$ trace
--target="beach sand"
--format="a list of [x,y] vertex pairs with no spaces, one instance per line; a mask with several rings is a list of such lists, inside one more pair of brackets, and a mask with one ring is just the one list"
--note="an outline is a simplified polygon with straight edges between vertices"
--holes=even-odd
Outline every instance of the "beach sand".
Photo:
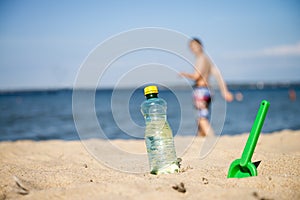
[[[61,141],[57,140],[45,141],[28,141],[0,142],[0,199],[147,199],[151,200],[158,199],[245,199],[300,199],[300,131],[283,130],[284,131],[261,135],[254,153],[252,161],[261,161],[258,170],[258,176],[240,179],[227,179],[228,168],[231,162],[240,157],[249,134],[243,134],[236,136],[222,136],[210,154],[204,158],[200,159],[199,153],[205,138],[196,138],[185,154],[182,155],[182,167],[184,172],[158,176],[147,173],[127,173],[112,169],[102,164],[89,154],[80,141]],[[144,140],[116,140],[112,142],[117,145],[145,151]],[[179,192],[172,187],[184,183],[185,193]],[[177,143],[187,138],[178,138]],[[128,158],[120,156],[120,161]],[[135,161],[130,161],[131,166]],[[101,145],[103,141],[97,141]]]

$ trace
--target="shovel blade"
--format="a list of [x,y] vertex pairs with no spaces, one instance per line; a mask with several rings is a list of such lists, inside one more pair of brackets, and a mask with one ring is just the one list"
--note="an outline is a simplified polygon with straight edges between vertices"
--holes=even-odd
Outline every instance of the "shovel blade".
[[257,169],[255,165],[253,163],[249,162],[248,162],[246,166],[242,166],[241,163],[241,159],[234,160],[231,164],[229,169],[227,178],[244,178],[253,176],[257,176]]

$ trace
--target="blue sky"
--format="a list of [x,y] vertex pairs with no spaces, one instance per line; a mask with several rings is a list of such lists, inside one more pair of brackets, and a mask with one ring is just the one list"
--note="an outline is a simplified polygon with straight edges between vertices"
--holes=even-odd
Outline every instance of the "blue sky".
[[[174,30],[189,36],[201,38],[208,53],[222,72],[226,81],[235,82],[253,82],[260,81],[273,82],[300,81],[300,1],[281,1],[274,0],[258,1],[157,1],[73,1],[69,0],[61,1],[56,0],[50,1],[29,0],[25,1],[9,0],[0,0],[0,89],[48,88],[67,87],[72,86],[80,66],[88,55],[97,45],[113,35],[136,28],[149,27],[160,27]],[[107,86],[116,84],[108,78],[106,84]]]

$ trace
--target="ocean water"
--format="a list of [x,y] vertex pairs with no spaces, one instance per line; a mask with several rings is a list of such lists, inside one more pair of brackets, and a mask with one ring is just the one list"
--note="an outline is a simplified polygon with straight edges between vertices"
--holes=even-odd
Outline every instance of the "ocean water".
[[[95,105],[92,110],[85,109],[86,101],[82,99],[83,103],[76,115],[78,124],[75,125],[72,109],[72,90],[34,91],[12,92],[0,93],[0,141],[9,140],[21,140],[25,139],[36,140],[61,139],[66,140],[77,140],[81,138],[137,139],[143,139],[144,135],[144,120],[140,110],[140,105],[144,99],[143,93],[142,89],[130,90],[121,90],[115,91],[108,89],[105,89],[96,91],[95,98]],[[280,130],[287,129],[300,129],[300,87],[294,88],[299,97],[294,101],[290,100],[288,94],[288,88],[272,88],[262,89],[236,88],[236,87],[231,90],[234,94],[241,92],[243,96],[243,101],[234,101],[225,105],[218,91],[214,91],[214,100],[211,106],[215,106],[212,114],[214,116],[213,120],[218,121],[219,125],[217,128],[219,134],[226,135],[231,135],[243,133],[250,131],[260,103],[264,99],[270,101],[271,104],[262,131],[264,133],[269,133]],[[168,104],[168,119],[174,135],[195,135],[196,127],[196,120],[191,97],[191,91],[186,89],[179,89],[175,91],[165,90],[160,90],[160,97],[165,99]],[[90,95],[93,91],[83,91],[82,95]],[[91,115],[96,116],[96,121],[89,120]],[[223,108],[219,109],[220,104]],[[83,137],[82,138],[82,134],[87,134]]]

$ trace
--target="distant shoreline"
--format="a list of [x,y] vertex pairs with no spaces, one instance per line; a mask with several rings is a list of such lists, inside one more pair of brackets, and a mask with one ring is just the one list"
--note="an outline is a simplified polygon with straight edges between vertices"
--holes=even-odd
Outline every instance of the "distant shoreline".
[[[232,83],[228,82],[228,88],[231,90],[254,89],[252,90],[261,89],[288,89],[292,88],[295,89],[300,88],[300,82],[293,82],[289,83],[289,82],[267,83],[260,82],[254,83]],[[33,88],[11,89],[0,89],[0,95],[18,94],[35,93],[39,93],[52,94],[60,92],[72,92],[74,88],[65,87],[61,87],[63,88]],[[189,89],[188,87],[180,85],[171,85],[170,88],[175,89]],[[97,91],[108,90],[112,90],[115,88],[111,87],[104,87],[102,88],[97,88]],[[134,88],[132,87],[126,87],[122,88],[118,88],[118,90],[130,90]],[[76,90],[81,90],[86,91],[93,90],[90,88],[80,88]],[[214,84],[211,85],[215,88],[218,89]]]

